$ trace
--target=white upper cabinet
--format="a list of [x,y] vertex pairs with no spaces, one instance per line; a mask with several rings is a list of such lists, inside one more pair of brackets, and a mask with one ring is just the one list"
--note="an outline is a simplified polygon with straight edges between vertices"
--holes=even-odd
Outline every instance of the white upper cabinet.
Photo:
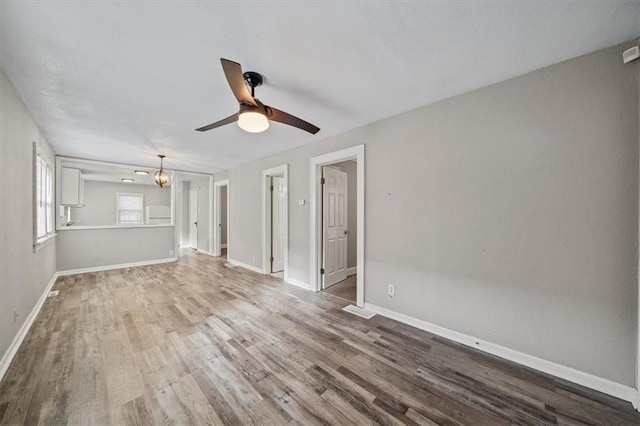
[[62,167],[60,179],[61,177],[60,187],[61,191],[60,200],[60,205],[67,206],[79,206],[83,205],[83,181],[80,169]]

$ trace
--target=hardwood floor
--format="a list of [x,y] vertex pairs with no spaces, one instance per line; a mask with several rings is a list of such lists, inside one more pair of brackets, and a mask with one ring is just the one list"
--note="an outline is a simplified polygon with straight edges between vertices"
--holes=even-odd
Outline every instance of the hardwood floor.
[[366,320],[341,311],[346,302],[325,292],[316,294],[285,284],[278,279],[237,268],[225,268],[225,260],[187,251],[180,262],[63,277],[54,285],[60,296],[48,299],[0,385],[0,425],[71,424],[75,425],[170,424],[458,424],[481,425],[524,424],[640,424],[640,416],[628,403],[516,365],[382,317]]
[[344,280],[322,291],[326,293],[332,294],[346,300],[353,304],[357,303],[356,302],[357,290],[357,275],[355,274],[348,277]]

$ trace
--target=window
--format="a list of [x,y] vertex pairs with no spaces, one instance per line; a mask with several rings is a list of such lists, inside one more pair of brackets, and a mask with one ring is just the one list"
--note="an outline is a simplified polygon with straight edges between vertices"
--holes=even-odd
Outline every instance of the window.
[[53,166],[43,154],[37,144],[34,142],[34,202],[35,200],[34,213],[35,245],[42,243],[54,235],[54,228],[53,175]]
[[117,193],[117,224],[143,224],[143,194],[139,193]]

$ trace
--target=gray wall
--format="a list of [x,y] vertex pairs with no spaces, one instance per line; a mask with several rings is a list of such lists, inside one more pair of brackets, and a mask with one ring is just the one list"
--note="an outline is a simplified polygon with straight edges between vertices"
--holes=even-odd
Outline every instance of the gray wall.
[[111,182],[103,182],[84,180],[84,207],[71,209],[71,216],[73,221],[80,220],[79,226],[116,225],[117,220],[116,215],[116,193],[142,193],[144,196],[144,206],[157,205],[171,206],[171,192],[170,188],[161,188],[157,186]]
[[[54,242],[34,253],[33,242],[33,142],[36,141],[55,165],[54,155],[26,107],[22,102],[11,83],[0,68],[0,201],[0,223],[2,223],[0,238],[0,358],[4,355],[29,314],[35,306],[56,270],[56,247]],[[17,321],[13,324],[13,310],[17,310],[19,315]]]
[[116,228],[83,230],[74,228],[58,231],[57,242],[57,271],[63,271],[155,260],[169,258],[175,256],[169,252],[175,249],[175,227],[171,226],[161,227]]
[[347,240],[347,267],[352,268],[357,266],[357,161],[345,161],[333,164],[331,166],[339,169],[347,174],[347,228],[349,232]]
[[[625,385],[634,386],[637,336],[638,148],[638,62],[623,66],[620,53],[628,44],[597,52],[391,118],[278,155],[230,170],[231,258],[261,268],[261,171],[285,163],[289,163],[289,263],[291,279],[309,281],[309,202],[302,207],[295,201],[309,198],[309,157],[360,144],[366,144],[366,184],[365,301]],[[390,299],[386,294],[387,283],[396,284],[396,296]]]

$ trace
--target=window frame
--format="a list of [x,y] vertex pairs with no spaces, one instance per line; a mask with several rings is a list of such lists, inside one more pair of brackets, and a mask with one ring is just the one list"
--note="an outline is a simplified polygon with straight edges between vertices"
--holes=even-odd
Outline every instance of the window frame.
[[[144,215],[144,193],[134,193],[116,192],[116,225],[121,226],[144,225],[145,220]],[[140,222],[121,222],[120,217],[120,210],[134,211],[138,211],[139,210],[125,209],[120,209],[120,196],[133,196],[141,198]]]
[[[33,152],[32,173],[33,179],[32,183],[33,201],[32,207],[33,211],[33,244],[35,251],[43,247],[55,238],[56,234],[55,205],[55,166],[53,161],[47,156],[38,143],[33,141]],[[41,212],[45,215],[44,220],[44,234],[39,234],[39,225]],[[44,166],[45,173],[42,176],[40,166]],[[44,202],[44,208],[42,211],[40,207]],[[47,193],[43,196],[43,189]]]

